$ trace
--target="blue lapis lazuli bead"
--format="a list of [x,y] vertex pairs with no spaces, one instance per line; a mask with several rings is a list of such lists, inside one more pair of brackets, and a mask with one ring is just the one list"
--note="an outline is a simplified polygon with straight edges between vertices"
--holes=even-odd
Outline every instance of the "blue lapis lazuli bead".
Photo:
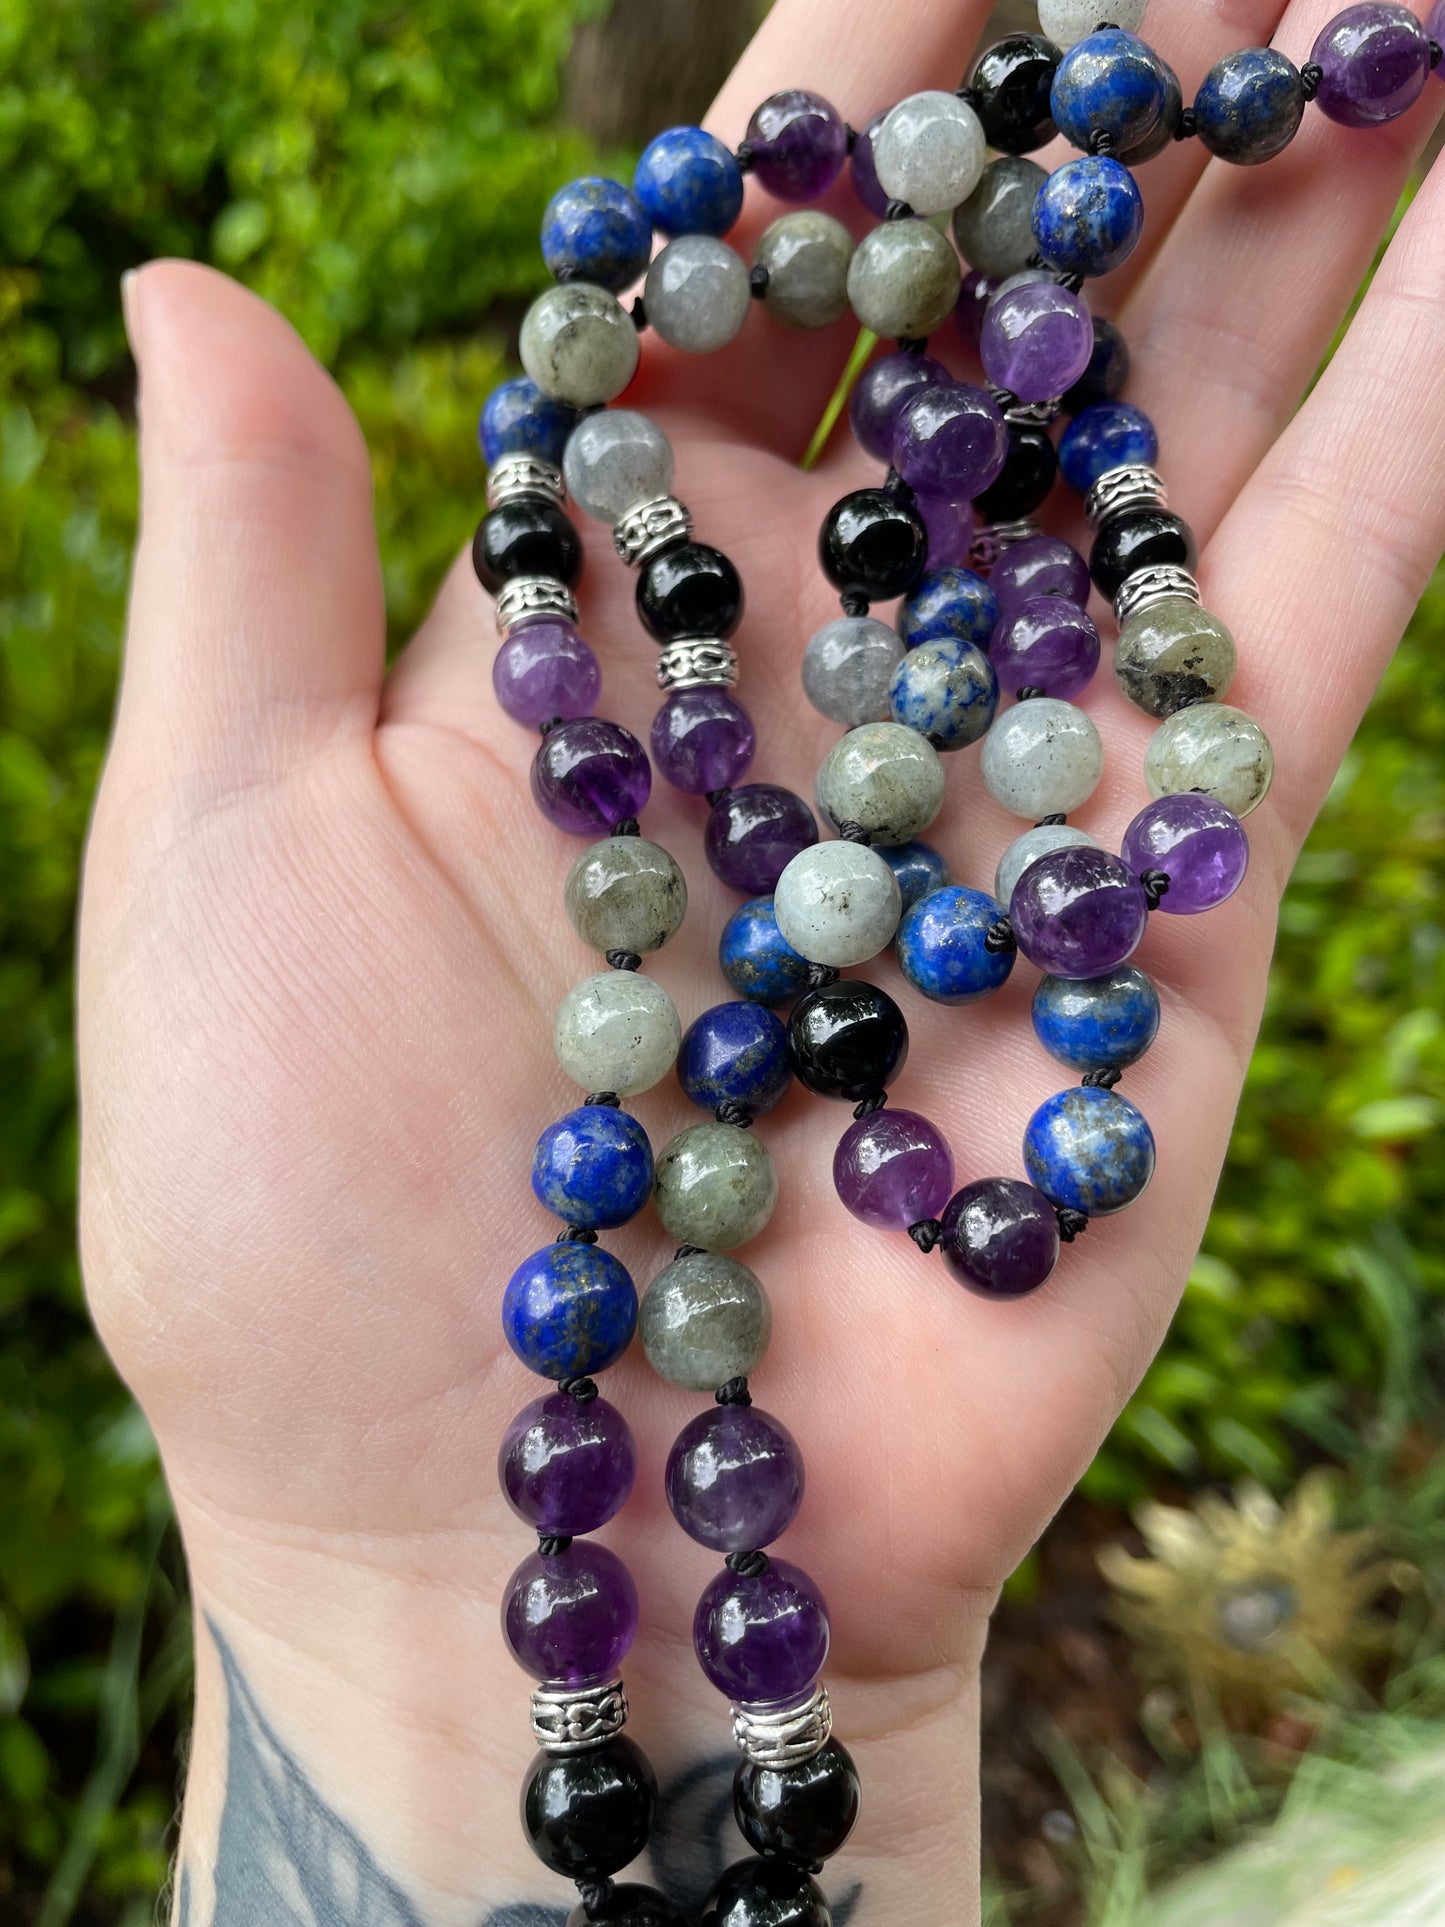
[[723,929],[719,945],[719,963],[725,979],[738,996],[762,1005],[778,1005],[792,1002],[809,986],[809,964],[783,937],[777,925],[772,896],[752,898],[735,911]]
[[979,741],[992,725],[999,701],[999,679],[991,661],[978,645],[947,637],[908,651],[895,670],[889,688],[891,720],[924,736],[939,750],[958,749]]
[[1135,1106],[1113,1092],[1097,1087],[1083,1086],[1060,1092],[1040,1106],[1027,1125],[1024,1141],[1024,1160],[1030,1181],[1059,1208],[1076,1210],[1092,1217],[1108,1215],[1126,1207],[1142,1194],[1154,1173],[1155,1145],[1150,1126]]
[[584,177],[563,187],[553,197],[544,213],[541,231],[542,252],[548,269],[558,280],[579,279],[618,293],[646,271],[652,247],[652,226],[642,205],[624,185],[604,177]]
[[1033,233],[1044,262],[1059,272],[1089,277],[1102,276],[1122,264],[1135,249],[1143,230],[1144,214],[1142,197],[1130,171],[1118,161],[1106,156],[1086,156],[1065,164],[1050,175],[1040,187],[1033,211]]
[[521,376],[501,383],[487,398],[480,417],[479,442],[484,460],[490,467],[507,454],[527,454],[560,467],[567,442],[577,422],[577,412],[545,395],[529,377]]
[[952,879],[948,864],[939,851],[924,841],[916,840],[907,843],[879,848],[877,852],[889,866],[899,884],[904,914],[923,898],[949,885]]
[[578,1242],[558,1242],[533,1253],[515,1270],[504,1292],[502,1314],[504,1334],[513,1351],[534,1372],[553,1380],[605,1370],[625,1352],[635,1331],[638,1307],[635,1286],[625,1267],[601,1246]]
[[1130,1066],[1146,1053],[1156,1038],[1160,1023],[1160,1000],[1154,985],[1142,971],[1128,964],[1104,976],[1083,981],[1045,975],[1036,988],[1032,1006],[1032,1020],[1037,1039],[1052,1056],[1070,1068],[1083,1073]]
[[654,227],[668,236],[697,233],[723,235],[736,223],[743,204],[743,176],[734,155],[717,138],[696,126],[678,126],[659,135],[641,153],[634,180],[634,192]]
[[1242,49],[1222,59],[1207,75],[1196,97],[1194,109],[1198,137],[1209,152],[1236,165],[1258,165],[1275,157],[1294,139],[1303,117],[1306,98],[1300,73],[1290,60],[1273,48]]
[[1074,418],[1061,439],[1059,452],[1060,468],[1069,487],[1085,497],[1104,474],[1123,465],[1153,465],[1159,456],[1159,438],[1151,419],[1138,408],[1123,402],[1105,402],[1086,409]]
[[898,621],[899,633],[907,648],[914,648],[928,642],[950,638],[973,643],[986,650],[1000,615],[997,595],[985,580],[972,571],[959,567],[945,567],[927,571],[903,604]]
[[759,1116],[777,1105],[791,1081],[786,1028],[773,1011],[757,1001],[743,1001],[722,1004],[703,1013],[685,1032],[677,1058],[677,1075],[683,1090],[692,1102],[713,1112],[725,1104],[740,1104]]
[[994,993],[1008,980],[1017,955],[1011,946],[990,951],[987,932],[1005,916],[1001,905],[986,893],[953,884],[919,901],[903,918],[895,941],[899,966],[910,984],[929,1000],[948,1005],[970,1004]]
[[646,1131],[635,1118],[615,1107],[588,1104],[571,1111],[546,1128],[536,1143],[532,1167],[532,1190],[544,1207],[577,1228],[606,1229],[626,1223],[641,1210],[652,1193],[653,1157]]
[[1106,134],[1120,150],[1131,148],[1144,141],[1158,123],[1166,102],[1166,74],[1157,56],[1139,36],[1115,27],[1086,35],[1066,51],[1056,71],[1051,94],[1051,114],[1059,132],[1076,147],[1088,153],[1093,139]]

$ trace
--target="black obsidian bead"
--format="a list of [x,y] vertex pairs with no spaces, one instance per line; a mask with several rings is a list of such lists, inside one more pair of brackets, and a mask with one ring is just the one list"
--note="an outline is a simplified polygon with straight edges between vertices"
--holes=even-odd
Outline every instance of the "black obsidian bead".
[[1116,324],[1102,317],[1094,317],[1094,348],[1090,363],[1084,374],[1062,398],[1063,411],[1072,415],[1097,404],[1116,399],[1124,390],[1131,368],[1131,354],[1124,336]]
[[689,1927],[688,1918],[655,1889],[637,1884],[616,1886],[608,1899],[590,1913],[581,1904],[568,1915],[567,1927],[636,1927]]
[[969,83],[977,98],[976,110],[990,146],[1006,154],[1027,154],[1045,145],[1056,133],[1051,111],[1051,95],[1056,71],[1062,57],[1060,49],[1040,34],[1016,33],[999,41],[982,53]]
[[653,638],[664,643],[686,637],[727,639],[736,631],[744,610],[744,594],[740,576],[730,559],[718,549],[702,543],[687,542],[674,545],[653,559],[643,571],[637,586],[636,603],[640,619]]
[[749,1845],[762,1856],[788,1859],[808,1867],[827,1859],[842,1849],[857,1820],[861,1802],[861,1784],[852,1758],[838,1740],[832,1738],[822,1750],[804,1763],[788,1767],[760,1766],[743,1758],[735,1771],[733,1792],[735,1818]]
[[521,1806],[523,1827],[535,1853],[554,1872],[574,1880],[599,1880],[614,1875],[638,1856],[649,1838],[656,1810],[657,1784],[653,1770],[643,1751],[623,1734],[595,1748],[573,1755],[537,1754],[524,1784]]
[[901,1070],[907,1058],[909,1037],[906,1021],[898,1005],[882,989],[862,981],[844,980],[808,992],[794,1007],[788,1022],[788,1049],[794,1073],[806,1087],[817,1094],[856,1102],[884,1090]]
[[861,595],[871,602],[887,601],[908,593],[925,571],[929,537],[918,511],[901,496],[881,487],[856,490],[833,505],[823,523],[819,538],[819,557],[825,575],[840,593]]
[[582,573],[583,551],[579,535],[564,511],[545,500],[524,498],[499,505],[484,517],[474,537],[472,552],[474,567],[483,588],[495,595],[505,583],[517,577],[532,575],[552,577],[574,587]]
[[1009,446],[1004,467],[996,482],[975,501],[974,508],[980,523],[1010,522],[1030,514],[1042,504],[1050,493],[1058,472],[1058,454],[1053,442],[1042,427],[1010,425]]
[[704,1903],[699,1927],[831,1927],[832,1918],[822,1891],[804,1869],[776,1860],[750,1859],[735,1864],[726,1871]]
[[1181,518],[1169,512],[1152,510],[1121,517],[1108,523],[1096,537],[1090,555],[1090,572],[1099,590],[1112,600],[1127,577],[1142,569],[1172,564],[1192,570],[1198,555],[1193,534]]

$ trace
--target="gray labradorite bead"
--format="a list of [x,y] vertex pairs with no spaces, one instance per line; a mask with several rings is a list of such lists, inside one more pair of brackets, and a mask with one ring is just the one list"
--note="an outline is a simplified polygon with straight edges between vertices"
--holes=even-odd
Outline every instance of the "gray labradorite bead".
[[662,340],[685,353],[711,354],[733,340],[744,324],[752,298],[748,268],[732,248],[712,235],[690,234],[671,241],[651,262],[644,284],[644,302],[648,323]]
[[962,285],[962,270],[952,243],[924,220],[906,219],[875,226],[858,245],[848,271],[848,296],[860,324],[881,337],[915,339],[934,333],[952,313]]
[[681,926],[687,907],[687,888],[681,868],[664,848],[641,837],[614,837],[594,844],[577,857],[563,891],[567,915],[581,939],[600,953],[620,949],[644,956],[663,947]]
[[691,1244],[707,1251],[728,1251],[747,1242],[765,1228],[777,1201],[777,1178],[767,1146],[749,1131],[713,1121],[692,1126],[674,1137],[657,1156],[653,1196],[655,1210],[666,1231],[681,1244]]
[[567,442],[563,465],[567,488],[573,501],[587,515],[611,526],[636,505],[671,493],[674,476],[674,454],[667,437],[647,416],[631,410],[613,408],[588,417],[579,424]]
[[766,1292],[752,1270],[737,1260],[715,1252],[698,1251],[672,1261],[657,1277],[644,1294],[639,1315],[639,1335],[650,1365],[667,1382],[695,1392],[711,1392],[736,1377],[750,1375],[765,1357],[771,1334],[772,1314]]
[[774,890],[774,912],[778,928],[787,943],[808,961],[841,969],[869,961],[884,950],[896,934],[902,911],[902,895],[896,876],[884,858],[866,845],[841,840],[820,843],[799,853],[787,864]]
[[519,353],[525,371],[545,394],[574,408],[591,407],[611,400],[627,386],[635,372],[640,354],[636,325],[611,292],[580,281],[558,286],[543,293],[528,311],[520,330]]
[[1069,813],[1087,801],[1103,776],[1103,745],[1093,721],[1076,706],[1060,699],[1041,697],[1018,703],[999,714],[984,742],[981,760],[983,780],[992,797],[1013,814],[1030,819]]
[[1073,847],[1096,847],[1096,839],[1079,829],[1068,825],[1040,825],[1025,832],[1007,846],[997,866],[994,895],[1007,911],[1015,888],[1024,871],[1035,861],[1058,850]]
[[1119,635],[1114,655],[1117,680],[1127,698],[1146,714],[1161,719],[1198,703],[1216,701],[1226,693],[1237,670],[1237,652],[1233,636],[1220,620],[1185,597],[1167,597],[1146,606],[1127,621]]
[[1263,801],[1274,779],[1274,758],[1269,739],[1255,721],[1235,706],[1205,703],[1183,710],[1164,721],[1155,733],[1146,752],[1144,774],[1151,797],[1200,791],[1223,803],[1238,817],[1247,816]]
[[805,208],[784,215],[767,227],[757,246],[754,263],[768,271],[764,301],[770,313],[786,326],[806,330],[828,326],[848,312],[847,273],[854,249],[853,237],[838,219],[815,210]]
[[826,718],[849,728],[889,718],[889,690],[893,674],[905,654],[904,646],[897,632],[874,618],[844,616],[829,622],[812,637],[805,651],[802,667],[802,685],[811,704]]
[[554,1051],[565,1074],[588,1093],[610,1091],[624,1097],[652,1088],[671,1070],[682,1039],[678,1014],[667,992],[651,978],[631,971],[599,972],[574,986],[561,1001],[554,1024]]
[[945,775],[938,753],[918,732],[888,721],[853,729],[834,746],[819,769],[816,792],[819,807],[838,829],[851,822],[860,825],[874,842],[887,846],[907,842],[922,834],[937,817],[944,798]]
[[1031,219],[1039,189],[1048,178],[1046,170],[1025,156],[1002,156],[989,163],[973,193],[952,213],[953,232],[961,253],[972,268],[993,279],[1002,279],[1023,270],[1036,250]]

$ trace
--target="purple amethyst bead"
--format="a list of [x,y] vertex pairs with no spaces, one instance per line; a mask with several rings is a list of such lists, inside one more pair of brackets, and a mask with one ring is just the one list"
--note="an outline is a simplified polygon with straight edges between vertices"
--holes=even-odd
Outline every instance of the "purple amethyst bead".
[[591,715],[601,688],[600,668],[594,651],[569,622],[538,620],[516,629],[500,647],[493,664],[493,688],[501,708],[516,721],[533,729],[554,718],[570,720]]
[[1149,804],[1130,824],[1122,844],[1122,860],[1137,876],[1152,868],[1169,876],[1169,888],[1159,905],[1163,911],[1190,916],[1210,909],[1229,899],[1242,884],[1249,865],[1249,842],[1241,822],[1226,805],[1200,792],[1166,795]]
[[571,1686],[598,1684],[614,1678],[635,1637],[639,1620],[639,1600],[632,1576],[621,1560],[606,1548],[590,1540],[577,1540],[563,1551],[547,1557],[537,1551],[519,1565],[509,1581],[502,1602],[503,1637],[519,1664],[536,1678],[547,1683]]
[[1148,918],[1147,897],[1135,874],[1122,860],[1092,846],[1076,846],[1052,852],[1029,865],[1016,884],[1008,911],[1018,945],[1029,961],[1050,974],[1082,980],[1108,973],[1127,960],[1142,939]]
[[927,387],[900,410],[895,431],[893,460],[904,480],[920,492],[955,500],[972,499],[984,493],[1001,475],[1008,452],[1008,431],[1002,415],[987,393],[969,384],[951,382]]
[[1018,544],[1006,551],[990,572],[989,580],[1005,615],[1025,601],[1041,596],[1058,596],[1084,609],[1091,593],[1091,579],[1087,563],[1069,543],[1055,536],[1041,535]]
[[671,692],[657,713],[651,729],[650,740],[653,762],[665,779],[678,791],[699,796],[730,785],[743,775],[752,762],[756,746],[755,728],[744,706],[724,688],[700,687]]
[[705,852],[712,869],[725,884],[750,896],[770,896],[787,864],[800,852],[818,841],[817,825],[809,806],[793,792],[770,784],[750,784],[727,792],[710,811],[705,832]]
[[[1436,45],[1445,46],[1445,0],[1436,0],[1427,22],[1427,35]],[[1445,82],[1445,60],[1433,69],[1441,80]]]
[[628,1424],[616,1407],[600,1397],[584,1402],[558,1391],[528,1405],[516,1416],[503,1437],[498,1458],[498,1480],[512,1510],[540,1532],[572,1537],[594,1532],[619,1512],[633,1489],[636,1467],[635,1445]]
[[732,1404],[704,1410],[681,1431],[670,1453],[664,1478],[668,1503],[680,1527],[699,1543],[724,1554],[764,1548],[782,1535],[796,1516],[804,1494],[804,1460],[793,1437],[781,1422],[754,1407]]
[[874,140],[890,110],[884,109],[874,116],[858,135],[850,159],[850,168],[854,190],[861,204],[878,219],[884,219],[889,205],[889,198],[878,180],[873,148]]
[[955,309],[955,321],[959,335],[970,349],[977,351],[980,347],[983,327],[996,284],[976,269],[964,274],[961,290]]
[[1013,1298],[1025,1295],[1040,1287],[1055,1270],[1061,1241],[1055,1211],[1043,1194],[1026,1182],[997,1178],[970,1183],[951,1200],[943,1214],[942,1252],[950,1268],[966,1286],[984,1296]]
[[1311,57],[1324,70],[1316,98],[1318,107],[1333,121],[1351,128],[1373,127],[1395,119],[1409,109],[1423,92],[1431,67],[1430,36],[1408,7],[1377,0],[1346,8],[1321,31]]
[[941,568],[966,566],[970,558],[977,519],[971,503],[952,501],[944,497],[918,493],[914,505],[923,521],[928,539],[927,562],[930,571]]
[[894,353],[879,358],[864,371],[854,390],[850,404],[850,424],[855,437],[863,451],[881,462],[891,462],[898,418],[903,408],[928,386],[951,382],[950,372],[943,364],[925,355]]
[[571,834],[593,836],[608,833],[621,822],[639,815],[651,792],[651,771],[643,746],[621,725],[589,716],[566,722],[546,735],[532,763],[531,788],[539,807],[555,826]]
[[1026,686],[1036,688],[1048,696],[1070,700],[1090,684],[1100,661],[1100,638],[1095,624],[1083,609],[1055,595],[1039,595],[1017,604],[1002,617],[993,634],[989,651],[1002,687],[1015,695]]
[[739,1705],[784,1704],[804,1695],[820,1677],[831,1640],[826,1606],[817,1585],[801,1570],[785,1561],[771,1560],[767,1570],[752,1578],[724,1569],[705,1589],[696,1608],[693,1632],[695,1649],[703,1671],[716,1688]]
[[942,1212],[952,1189],[954,1173],[953,1154],[945,1138],[931,1122],[910,1111],[886,1109],[864,1117],[850,1126],[841,1139],[834,1156],[833,1177],[838,1196],[850,1213],[868,1225],[888,1231],[903,1231]]
[[1092,358],[1094,343],[1093,325],[1087,309],[1079,297],[1051,280],[1018,286],[996,298],[988,308],[981,335],[980,352],[986,376],[992,385],[1010,391],[1026,403],[1049,401],[1062,396],[1082,376]]
[[816,201],[836,181],[847,157],[847,127],[834,107],[820,96],[803,89],[790,89],[772,95],[756,109],[747,127],[746,142],[752,161],[752,171],[766,192],[781,200],[796,203]]

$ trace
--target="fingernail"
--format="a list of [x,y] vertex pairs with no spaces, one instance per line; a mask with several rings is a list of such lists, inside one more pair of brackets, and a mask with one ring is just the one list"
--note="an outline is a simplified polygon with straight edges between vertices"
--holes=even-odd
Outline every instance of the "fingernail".
[[138,271],[132,269],[124,272],[120,278],[119,291],[124,323],[133,354],[138,356],[139,348],[134,296],[138,279]]

